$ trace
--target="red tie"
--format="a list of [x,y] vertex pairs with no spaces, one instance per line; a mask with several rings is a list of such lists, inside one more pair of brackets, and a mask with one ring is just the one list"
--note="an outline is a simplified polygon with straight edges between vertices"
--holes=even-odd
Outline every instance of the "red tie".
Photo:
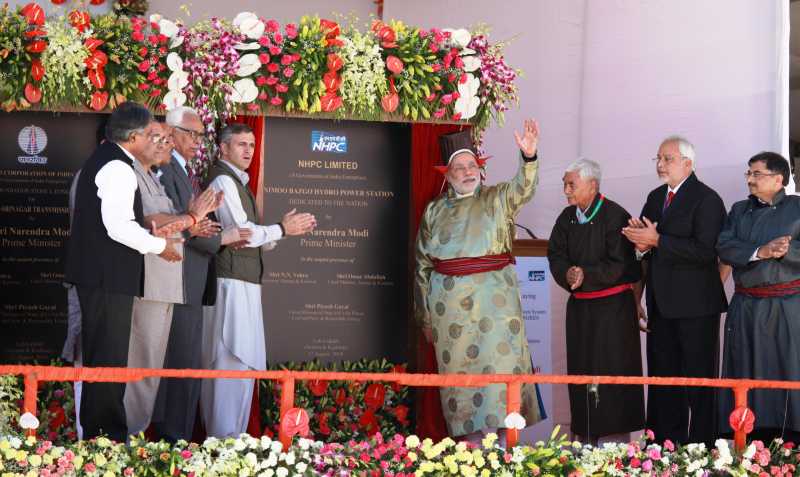
[[675,194],[673,191],[669,191],[664,205],[664,209],[668,208],[670,205],[675,195]]

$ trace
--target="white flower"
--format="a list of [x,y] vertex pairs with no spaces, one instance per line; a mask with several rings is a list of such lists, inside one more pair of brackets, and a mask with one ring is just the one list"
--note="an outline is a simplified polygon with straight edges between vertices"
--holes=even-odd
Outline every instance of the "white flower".
[[460,96],[456,101],[454,108],[455,112],[461,114],[460,119],[465,120],[473,117],[477,112],[480,102],[479,98],[475,96],[470,97],[466,96]]
[[247,465],[251,467],[255,467],[256,466],[258,461],[257,457],[254,453],[250,452],[244,456],[244,459]]
[[265,436],[260,437],[260,442],[262,450],[266,450],[270,448],[272,443],[272,441],[269,437]]
[[240,439],[236,439],[233,446],[233,447],[235,451],[240,452],[246,449],[246,443],[244,442]]
[[37,429],[40,424],[38,419],[30,412],[26,412],[20,417],[19,422],[20,428],[28,430],[33,429]]
[[464,70],[467,72],[471,72],[475,71],[479,69],[481,65],[481,61],[479,57],[475,56],[466,56],[462,58],[464,63]]
[[288,475],[288,469],[282,467],[278,469],[277,468],[276,475],[278,477],[287,477]]
[[184,105],[187,100],[186,94],[179,90],[169,90],[165,95],[162,102],[165,106],[167,111],[171,110]]
[[168,80],[168,87],[169,91],[180,91],[189,84],[188,78],[189,76],[187,72],[183,71],[174,71],[170,76]]
[[451,31],[451,40],[454,45],[458,48],[466,48],[471,40],[471,35],[468,30],[464,29],[456,29]]
[[415,435],[408,435],[410,436],[406,437],[405,443],[406,447],[411,449],[416,448],[420,445],[420,441],[418,437]]
[[308,439],[302,438],[300,438],[298,442],[300,449],[305,451],[309,449],[311,446],[312,441]]
[[257,54],[245,54],[239,58],[239,67],[236,74],[240,77],[244,77],[249,76],[257,71],[261,67],[261,63]]
[[277,454],[271,453],[267,459],[264,463],[266,467],[275,467],[278,463],[278,459],[276,455]]
[[170,49],[172,49],[176,48],[181,45],[184,41],[184,35],[175,35],[172,39],[170,43]]
[[751,443],[747,448],[743,455],[743,458],[750,460],[755,455],[756,449],[755,445]]
[[299,462],[295,467],[296,470],[298,474],[304,474],[307,469],[307,464],[303,462]]
[[241,12],[234,18],[233,23],[234,26],[239,27],[245,20],[252,19],[258,19],[257,15],[251,12]]
[[[282,448],[282,443],[279,441],[273,441],[272,446],[272,452],[279,453],[281,452]],[[242,81],[246,81],[244,80],[239,80]]]
[[151,14],[149,18],[150,23],[154,23],[158,24],[163,18],[164,17],[160,14]]
[[258,42],[252,42],[248,43],[238,43],[234,45],[234,48],[241,51],[250,50],[256,50],[260,48],[260,46]]
[[248,78],[244,78],[233,83],[233,90],[231,94],[231,101],[237,103],[249,103],[254,101],[258,95],[258,89],[252,79]]
[[168,54],[166,61],[167,66],[171,71],[175,72],[183,70],[183,62],[179,54],[175,52],[172,52]]
[[526,422],[523,416],[516,412],[512,412],[506,416],[504,421],[505,427],[520,430],[525,428]]
[[296,461],[296,457],[294,453],[295,452],[290,452],[285,455],[285,461],[287,465],[294,465]]
[[265,24],[259,19],[256,17],[254,18],[247,18],[239,25],[239,29],[247,38],[252,39],[259,39],[263,34],[265,30]]
[[161,34],[165,35],[167,38],[171,38],[176,35],[179,29],[177,25],[173,22],[169,20],[162,18],[158,23],[159,29]]

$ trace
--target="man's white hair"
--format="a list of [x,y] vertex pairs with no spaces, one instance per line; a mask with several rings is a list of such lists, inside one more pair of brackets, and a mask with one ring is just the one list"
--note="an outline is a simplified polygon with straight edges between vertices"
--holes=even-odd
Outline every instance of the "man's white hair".
[[195,109],[185,106],[180,106],[169,111],[166,115],[166,123],[170,126],[180,126],[183,120],[187,115],[191,115],[195,116],[199,118],[199,115]]
[[679,151],[682,157],[687,159],[691,161],[693,171],[696,167],[696,155],[694,146],[689,140],[682,136],[678,135],[671,135],[663,140],[661,144],[673,143],[677,143]]
[[566,172],[578,172],[580,177],[585,180],[595,180],[599,187],[602,176],[602,171],[600,166],[597,162],[584,158],[580,158],[566,167]]

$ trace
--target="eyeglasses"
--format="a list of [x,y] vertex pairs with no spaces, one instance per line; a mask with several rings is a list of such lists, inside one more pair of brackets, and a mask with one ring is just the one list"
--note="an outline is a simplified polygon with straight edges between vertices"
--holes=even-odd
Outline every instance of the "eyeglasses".
[[753,171],[747,170],[749,171],[744,172],[744,176],[747,178],[751,177],[757,180],[762,177],[780,175],[780,173],[766,173],[759,171]]
[[171,141],[171,137],[167,135],[164,135],[156,134],[154,135],[148,135],[148,139],[154,144],[159,145],[165,145],[170,143]]
[[456,166],[451,168],[452,171],[457,174],[463,174],[467,172],[468,171],[474,172],[479,170],[481,168],[476,164],[472,163],[467,166]]
[[662,162],[665,164],[670,164],[679,159],[689,159],[688,157],[684,156],[675,157],[671,156],[657,156],[650,159],[655,164]]
[[174,128],[188,134],[193,141],[197,141],[203,138],[204,134],[204,132],[200,132],[182,127],[180,126],[174,126]]

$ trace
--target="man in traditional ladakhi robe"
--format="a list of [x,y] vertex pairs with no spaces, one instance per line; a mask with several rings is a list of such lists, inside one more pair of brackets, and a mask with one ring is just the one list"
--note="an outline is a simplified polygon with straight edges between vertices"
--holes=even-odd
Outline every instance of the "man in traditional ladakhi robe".
[[[550,270],[556,282],[571,294],[567,303],[566,320],[567,370],[571,375],[607,375],[642,376],[641,349],[638,321],[639,312],[641,267],[636,258],[633,245],[621,233],[631,216],[626,210],[600,193],[601,167],[596,162],[581,158],[567,167],[563,180],[565,195],[569,204],[558,217],[548,242],[548,258]],[[643,386],[591,385],[569,385],[571,431],[596,445],[599,437],[605,436],[627,442],[630,432],[645,428]]]
[[[247,171],[252,161],[255,148],[255,136],[248,126],[241,124],[229,124],[220,133],[220,158],[211,167],[208,174],[209,188],[224,193],[224,199],[216,214],[223,229],[246,228],[252,233],[246,243],[223,247],[216,256],[217,289],[215,306],[204,308],[202,359],[203,368],[233,370],[265,370],[267,365],[261,294],[261,280],[263,269],[261,248],[273,249],[283,237],[307,234],[315,228],[316,221],[313,215],[292,210],[283,217],[281,222],[267,226],[261,225],[254,195],[247,186],[249,178]],[[205,379],[201,385],[201,411],[207,434],[216,437],[236,436],[246,431],[253,394],[254,379]]]
[[[763,151],[751,158],[746,176],[750,197],[734,204],[720,234],[717,247],[720,259],[733,267],[735,290],[728,311],[725,327],[722,377],[797,381],[800,377],[800,301],[800,197],[786,194],[784,188],[789,182],[789,164],[781,155]],[[797,442],[800,435],[800,391],[752,389],[748,393],[748,406],[756,414],[754,438],[768,440],[778,437]],[[727,390],[721,393],[720,418],[722,430],[728,431],[728,416],[733,407],[733,393]]]
[[[514,135],[522,154],[516,176],[510,181],[491,186],[482,185],[482,160],[478,158],[467,131],[441,137],[443,167],[448,184],[447,191],[429,203],[422,217],[416,245],[415,313],[426,337],[435,346],[439,373],[493,374],[498,373],[533,374],[522,315],[517,278],[511,253],[513,222],[521,207],[530,200],[536,187],[538,170],[537,149],[539,134],[538,123],[531,120],[525,122],[523,136]],[[490,385],[480,388],[441,388],[441,400],[449,434],[474,441],[480,438],[483,431],[491,432],[504,425],[506,414],[506,385]],[[543,414],[534,385],[524,385],[522,389],[522,414],[529,425],[539,421]]]

